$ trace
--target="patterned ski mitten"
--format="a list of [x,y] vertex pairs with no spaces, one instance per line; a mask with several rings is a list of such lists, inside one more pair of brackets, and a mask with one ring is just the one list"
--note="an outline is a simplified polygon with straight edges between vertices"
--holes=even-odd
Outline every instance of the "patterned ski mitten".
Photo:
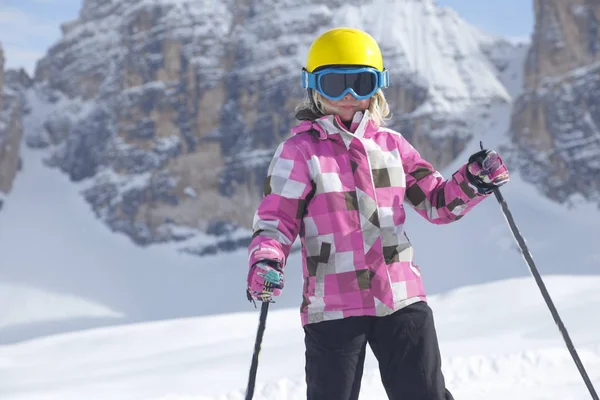
[[284,285],[283,273],[280,264],[276,262],[263,260],[256,263],[251,267],[248,276],[248,282],[247,295],[249,300],[255,299],[264,302],[272,302],[273,297],[279,296]]
[[476,187],[479,193],[484,194],[491,193],[494,189],[503,185],[509,181],[509,173],[506,166],[496,151],[490,150],[482,150],[470,156],[467,167],[467,174],[469,182]]

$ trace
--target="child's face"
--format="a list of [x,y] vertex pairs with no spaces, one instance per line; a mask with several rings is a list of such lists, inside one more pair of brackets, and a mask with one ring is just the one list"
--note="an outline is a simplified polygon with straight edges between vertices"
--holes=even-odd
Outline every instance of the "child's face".
[[371,98],[359,101],[348,92],[342,99],[335,101],[324,98],[325,104],[327,105],[327,109],[330,113],[338,115],[342,121],[346,122],[351,121],[354,115],[358,111],[363,111],[369,108]]

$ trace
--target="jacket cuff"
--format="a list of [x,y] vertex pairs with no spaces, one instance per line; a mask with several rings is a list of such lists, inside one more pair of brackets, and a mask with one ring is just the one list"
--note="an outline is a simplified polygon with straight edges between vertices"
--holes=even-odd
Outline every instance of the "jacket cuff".
[[285,262],[285,256],[281,250],[276,248],[259,244],[249,250],[249,265],[251,266],[260,261],[266,260],[267,261],[274,261],[280,264],[283,269]]

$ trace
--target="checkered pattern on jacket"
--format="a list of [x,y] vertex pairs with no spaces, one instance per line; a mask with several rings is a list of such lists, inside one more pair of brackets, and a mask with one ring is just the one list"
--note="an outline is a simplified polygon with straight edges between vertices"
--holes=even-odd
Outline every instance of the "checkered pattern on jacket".
[[467,182],[465,164],[446,181],[399,133],[389,129],[376,128],[367,112],[356,114],[349,131],[336,116],[326,116],[313,121],[304,121],[292,130],[292,136],[278,146],[268,170],[263,198],[253,219],[254,236],[249,248],[249,261],[252,266],[267,249],[283,265],[298,234],[301,238],[304,285],[301,309],[302,324],[362,315],[384,316],[417,301],[426,299],[418,267],[413,263],[413,249],[404,229],[406,203],[432,223],[443,224],[458,220],[483,198]]

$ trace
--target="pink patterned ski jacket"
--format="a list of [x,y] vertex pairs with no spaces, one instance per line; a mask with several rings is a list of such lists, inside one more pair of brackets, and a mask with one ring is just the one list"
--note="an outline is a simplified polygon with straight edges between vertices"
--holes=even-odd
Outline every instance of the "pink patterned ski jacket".
[[278,146],[268,170],[264,196],[255,214],[253,223],[254,235],[249,248],[249,265],[264,258],[275,259],[285,265],[291,246],[299,234],[301,239],[304,283],[301,309],[302,325],[352,316],[386,316],[414,302],[426,299],[419,269],[413,262],[413,249],[404,229],[405,217],[404,203],[410,205],[421,215],[432,223],[443,224],[458,220],[486,196],[479,195],[468,183],[465,164],[446,181],[401,134],[389,129],[376,127],[367,112],[356,114],[348,131],[337,116],[329,115],[310,121],[303,121],[292,130],[292,136]]

